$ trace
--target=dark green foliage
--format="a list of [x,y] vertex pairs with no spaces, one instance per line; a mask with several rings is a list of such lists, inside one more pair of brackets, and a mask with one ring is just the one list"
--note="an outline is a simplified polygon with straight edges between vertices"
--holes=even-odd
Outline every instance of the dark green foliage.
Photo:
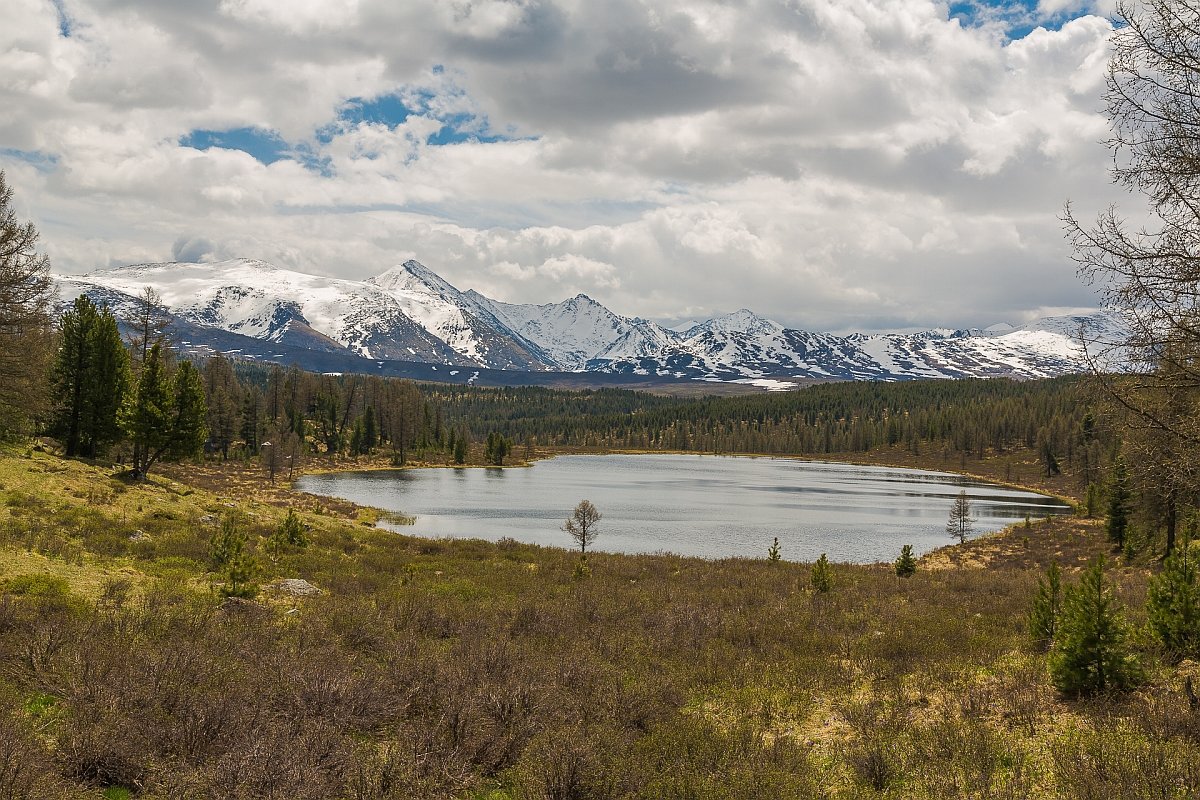
[[894,563],[894,570],[896,575],[901,578],[905,578],[910,577],[915,574],[917,567],[917,561],[913,553],[913,548],[909,543],[902,546],[901,553]]
[[1107,491],[1108,496],[1106,529],[1109,538],[1119,549],[1125,546],[1129,529],[1132,500],[1132,491],[1128,471],[1123,458],[1117,457],[1113,464]]
[[1150,629],[1161,644],[1165,652],[1173,659],[1200,656],[1200,587],[1197,583],[1197,572],[1194,558],[1186,542],[1166,559],[1161,573],[1151,579],[1148,590],[1147,610]]
[[465,431],[460,431],[456,437],[453,448],[453,460],[455,464],[464,464],[466,460],[468,452],[468,443]]
[[1039,579],[1038,588],[1029,614],[1028,625],[1031,638],[1040,649],[1049,651],[1054,645],[1057,627],[1062,604],[1061,569],[1053,562],[1043,578]]
[[1141,679],[1141,670],[1129,646],[1125,622],[1116,606],[1104,576],[1104,561],[1102,557],[1083,573],[1079,583],[1066,588],[1055,634],[1054,647],[1049,656],[1050,678],[1060,691],[1068,695],[1084,695],[1113,690],[1124,690],[1136,684]]
[[822,594],[831,591],[833,584],[833,578],[832,569],[825,553],[822,553],[818,559],[812,566],[810,574],[810,583],[815,592]]
[[768,561],[771,563],[777,563],[781,561],[781,552],[778,537],[774,537],[772,545],[768,548]]
[[1087,518],[1094,517],[1100,504],[1102,492],[1101,487],[1097,484],[1093,482],[1087,485],[1084,508]]
[[183,459],[200,453],[207,436],[204,389],[198,372],[190,362],[180,363],[173,379],[167,375],[165,357],[159,344],[155,344],[148,352],[130,397],[122,410],[121,425],[134,447],[134,475],[144,478],[152,465],[162,458]]
[[493,431],[488,434],[485,444],[485,459],[490,464],[498,466],[502,466],[504,462],[504,458],[511,452],[512,445],[510,440],[500,433]]
[[49,430],[63,440],[67,457],[81,455],[92,457],[99,455],[122,434],[117,418],[129,383],[129,359],[114,317],[107,308],[98,309],[86,296],[80,296],[60,320],[59,346],[52,371],[52,392],[55,409]]

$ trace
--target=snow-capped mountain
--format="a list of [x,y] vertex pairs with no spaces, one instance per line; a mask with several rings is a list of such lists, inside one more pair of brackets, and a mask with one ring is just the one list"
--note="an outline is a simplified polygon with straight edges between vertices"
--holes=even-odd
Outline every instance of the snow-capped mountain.
[[63,303],[83,292],[122,315],[131,313],[145,287],[153,287],[199,352],[235,350],[243,356],[305,363],[304,353],[325,354],[312,363],[346,362],[345,371],[375,371],[381,364],[421,363],[437,374],[438,365],[533,373],[566,372],[789,385],[787,381],[843,379],[893,380],[979,376],[1041,377],[1086,370],[1082,340],[1119,341],[1121,322],[1108,315],[1050,317],[1017,329],[1001,324],[982,330],[936,329],[913,334],[838,335],[790,329],[745,309],[676,330],[643,319],[621,316],[583,294],[558,303],[536,305],[498,302],[471,290],[463,292],[417,261],[407,261],[365,281],[334,279],[282,269],[260,261],[238,259],[208,264],[170,263],[134,265],[56,279]]
[[607,363],[618,359],[654,356],[679,338],[677,334],[647,320],[619,316],[586,295],[581,294],[560,303],[536,305],[528,304],[510,304],[492,300],[470,289],[465,295],[478,306],[487,309],[528,340],[537,344],[558,368],[569,370],[603,369]]

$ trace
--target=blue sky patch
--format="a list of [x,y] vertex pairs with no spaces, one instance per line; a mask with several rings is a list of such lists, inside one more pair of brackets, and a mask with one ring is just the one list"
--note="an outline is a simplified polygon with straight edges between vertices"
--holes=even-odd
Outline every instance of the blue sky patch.
[[20,161],[31,165],[41,172],[49,172],[58,164],[57,156],[40,152],[0,147],[0,160],[9,160]]
[[180,145],[200,150],[216,148],[244,151],[263,164],[270,164],[282,159],[291,157],[292,153],[287,143],[274,131],[259,128],[245,127],[222,131],[208,130],[195,130],[180,139]]
[[70,38],[72,34],[72,27],[70,19],[65,9],[63,0],[52,0],[57,15],[59,34],[65,38]]
[[1000,25],[1010,39],[1021,39],[1038,27],[1056,30],[1071,19],[1090,13],[1090,4],[1084,0],[1078,0],[1075,7],[1050,15],[1038,11],[1038,0],[955,0],[949,4],[949,17],[959,19],[964,28],[993,24]]

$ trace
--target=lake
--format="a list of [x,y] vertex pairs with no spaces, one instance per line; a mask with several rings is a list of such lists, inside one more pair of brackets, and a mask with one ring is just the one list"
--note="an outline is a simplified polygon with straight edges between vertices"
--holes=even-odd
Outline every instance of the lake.
[[541,545],[570,547],[574,541],[560,527],[580,499],[591,500],[603,514],[594,550],[630,553],[666,552],[709,558],[765,556],[774,536],[779,538],[783,559],[809,562],[825,552],[831,560],[862,563],[894,560],[905,543],[919,554],[951,542],[944,528],[953,499],[965,488],[970,499],[976,534],[998,530],[1029,515],[1035,518],[1072,512],[1057,499],[944,473],[785,459],[686,455],[581,455],[555,457],[524,468],[441,468],[353,472],[302,476],[295,484],[301,491],[344,498],[356,503],[417,516],[414,526],[387,526],[410,535],[498,540],[505,537]]

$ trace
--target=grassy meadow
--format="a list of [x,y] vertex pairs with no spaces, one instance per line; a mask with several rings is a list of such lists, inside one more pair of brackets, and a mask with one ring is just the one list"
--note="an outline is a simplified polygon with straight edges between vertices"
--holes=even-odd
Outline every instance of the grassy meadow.
[[[1147,683],[1127,694],[1072,701],[1057,695],[1025,628],[1041,570],[1056,560],[1070,577],[1108,547],[1101,522],[1082,518],[1039,521],[928,554],[912,578],[898,579],[889,565],[835,565],[831,592],[814,592],[808,564],[780,562],[593,554],[588,575],[578,575],[576,553],[509,542],[424,540],[375,530],[375,512],[270,486],[260,471],[239,465],[174,466],[141,485],[117,479],[113,469],[20,448],[0,452],[0,800],[23,798],[458,798],[478,800],[621,798],[1185,798],[1200,795],[1200,714],[1190,690],[1197,664],[1163,665],[1142,632],[1147,578],[1155,564],[1113,560],[1109,573],[1141,648]],[[208,572],[210,539],[232,513],[261,567],[257,599],[222,598],[219,576]],[[306,525],[309,545],[271,552],[265,543],[291,507]],[[1037,476],[998,461],[966,470],[1036,486]],[[299,598],[273,588],[280,578],[304,578],[322,593]]]

